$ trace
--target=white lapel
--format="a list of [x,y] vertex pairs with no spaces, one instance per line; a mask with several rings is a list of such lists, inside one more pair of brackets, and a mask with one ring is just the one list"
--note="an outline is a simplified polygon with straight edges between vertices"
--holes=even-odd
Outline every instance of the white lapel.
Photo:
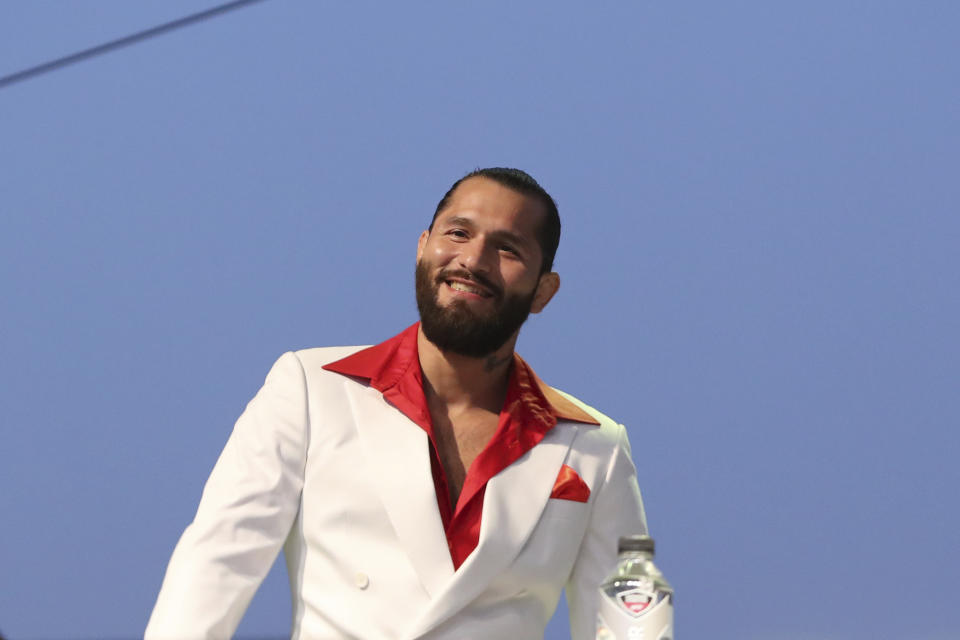
[[456,572],[447,586],[434,600],[430,607],[411,629],[410,638],[423,635],[460,610],[485,590],[493,578],[502,573],[518,555],[535,527],[546,505],[558,474],[577,431],[575,424],[562,421],[543,437],[540,443],[489,481],[485,492],[478,546]]
[[372,468],[378,470],[372,480],[402,545],[428,593],[433,597],[449,583],[454,571],[438,507],[432,474],[427,434],[422,429],[385,400],[380,392],[372,388],[358,385],[347,385],[349,399],[356,418],[356,424],[362,445]]

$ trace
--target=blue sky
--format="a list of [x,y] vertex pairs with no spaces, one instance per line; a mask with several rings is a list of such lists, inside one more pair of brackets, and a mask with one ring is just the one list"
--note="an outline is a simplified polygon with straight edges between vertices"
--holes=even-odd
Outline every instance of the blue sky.
[[[0,90],[0,336],[3,463],[0,467],[0,630],[10,638],[127,638],[142,633],[173,545],[193,514],[204,481],[236,419],[275,359],[290,348],[382,341],[416,319],[412,287],[415,241],[450,182],[477,166],[520,166],[535,175],[558,200],[564,230],[556,265],[563,282],[557,298],[523,331],[518,349],[543,378],[627,424],[661,567],[677,589],[677,624],[681,638],[833,640],[960,638],[955,582],[960,404],[960,231],[959,6],[952,2],[670,3],[516,3],[392,5],[269,0],[231,14]],[[0,76],[209,7],[211,3],[48,2],[3,2]],[[290,630],[286,574],[277,567],[256,597],[238,635],[282,636]],[[562,606],[546,637],[565,636]]]

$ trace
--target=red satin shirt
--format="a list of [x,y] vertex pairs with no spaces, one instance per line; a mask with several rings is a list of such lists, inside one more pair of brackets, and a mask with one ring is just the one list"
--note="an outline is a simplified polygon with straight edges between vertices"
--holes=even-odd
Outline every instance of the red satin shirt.
[[438,456],[431,418],[423,389],[422,372],[419,364],[417,338],[419,323],[415,323],[395,337],[323,367],[330,371],[365,379],[399,410],[428,434],[431,463],[437,501],[454,567],[458,568],[476,547],[479,537],[484,493],[488,481],[535,446],[560,419],[599,424],[595,419],[541,381],[525,361],[515,354],[505,400],[494,435],[470,466],[456,505],[451,504],[447,478]]

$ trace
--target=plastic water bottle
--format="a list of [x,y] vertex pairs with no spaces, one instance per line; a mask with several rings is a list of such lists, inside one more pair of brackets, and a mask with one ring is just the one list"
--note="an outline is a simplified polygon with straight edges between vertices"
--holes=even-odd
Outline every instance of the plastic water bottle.
[[654,542],[651,537],[644,535],[620,537],[618,548],[619,559],[616,568],[600,587],[600,591],[596,640],[673,640],[673,590],[662,574],[653,563]]

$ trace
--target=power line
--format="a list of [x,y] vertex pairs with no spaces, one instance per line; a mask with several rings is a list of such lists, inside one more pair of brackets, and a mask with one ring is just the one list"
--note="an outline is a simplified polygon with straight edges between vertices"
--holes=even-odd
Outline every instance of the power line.
[[115,50],[201,21],[209,19],[233,10],[238,9],[263,0],[236,0],[218,6],[105,43],[12,74],[0,77],[0,89],[12,84]]

